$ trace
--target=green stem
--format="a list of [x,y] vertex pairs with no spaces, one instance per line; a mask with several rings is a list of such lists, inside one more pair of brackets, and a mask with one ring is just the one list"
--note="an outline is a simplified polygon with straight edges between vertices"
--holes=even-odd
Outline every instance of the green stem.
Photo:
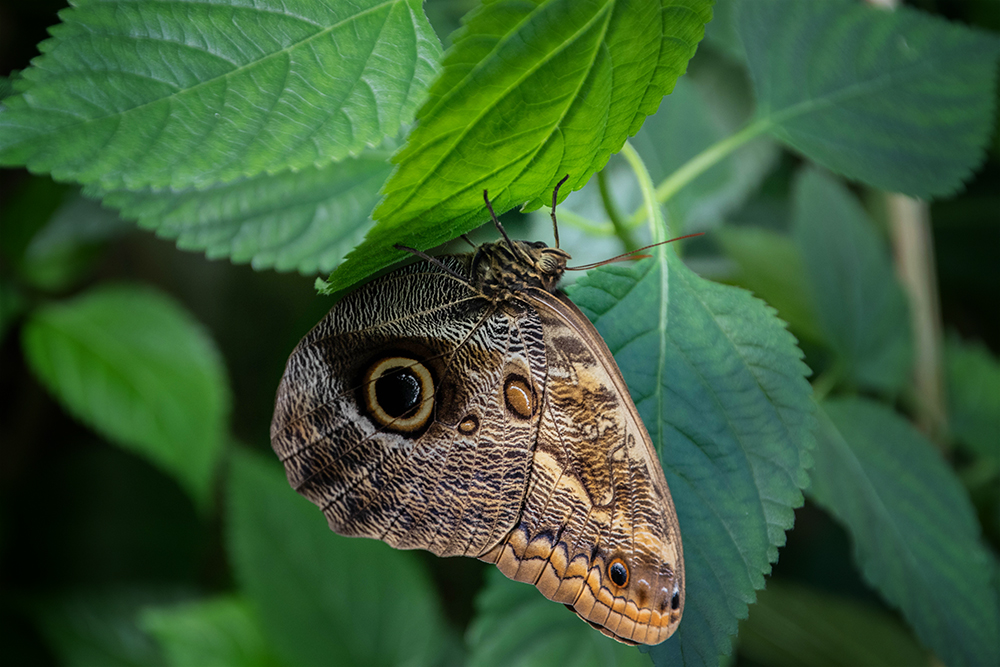
[[621,154],[629,163],[637,178],[643,197],[643,205],[639,212],[645,214],[645,219],[649,221],[652,239],[654,243],[658,243],[668,238],[667,221],[662,217],[662,212],[656,198],[656,190],[653,184],[652,179],[641,157],[630,142],[626,141],[622,149]]
[[818,404],[823,401],[828,394],[835,388],[839,381],[840,377],[839,369],[835,368],[831,368],[818,376],[812,384],[814,401]]
[[[770,126],[769,119],[759,119],[752,122],[739,131],[715,143],[688,161],[664,180],[655,190],[656,200],[661,204],[665,204],[679,191],[702,174],[744,145],[766,132]],[[642,223],[645,206],[636,211],[630,218],[629,225],[634,226]]]
[[632,228],[628,227],[612,197],[608,184],[606,172],[603,170],[597,173],[597,180],[602,201],[605,211],[614,228],[615,235],[620,239],[624,246],[626,251],[634,250],[640,246],[633,233]]

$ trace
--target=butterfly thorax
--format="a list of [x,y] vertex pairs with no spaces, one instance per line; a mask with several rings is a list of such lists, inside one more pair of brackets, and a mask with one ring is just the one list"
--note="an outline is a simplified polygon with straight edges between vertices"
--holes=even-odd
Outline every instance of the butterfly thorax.
[[511,246],[505,240],[482,245],[478,248],[473,259],[472,268],[474,286],[490,299],[502,299],[531,288],[554,292],[566,268],[570,255],[562,249],[549,247],[542,242],[513,241]]

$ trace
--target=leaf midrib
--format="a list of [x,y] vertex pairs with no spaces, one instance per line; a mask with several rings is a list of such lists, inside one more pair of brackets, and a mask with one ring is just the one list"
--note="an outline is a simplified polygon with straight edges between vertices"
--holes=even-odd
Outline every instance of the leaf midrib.
[[[348,25],[364,16],[381,10],[386,7],[404,2],[406,0],[385,0],[384,2],[366,9],[313,34],[305,39],[292,43],[286,47],[270,53],[261,58],[252,60],[231,70],[205,80],[187,88],[178,88],[174,94],[163,96],[126,109],[63,125],[59,129],[84,127],[104,121],[110,118],[127,116],[180,95],[188,95],[217,82],[227,80],[279,57],[287,55]],[[20,144],[31,141],[29,136]],[[21,95],[29,94],[33,89],[29,89]],[[49,82],[39,82],[35,85],[42,85]],[[159,83],[169,83],[154,78]],[[294,16],[290,14],[280,14],[284,16]],[[11,148],[19,144],[10,144]],[[294,18],[305,20],[295,15]],[[312,21],[304,22],[315,25]],[[58,109],[55,111],[65,111],[65,109]],[[167,42],[170,40],[158,40]]]
[[[390,211],[378,218],[383,219],[407,206],[420,190],[427,180],[437,173],[438,167],[452,154],[454,149],[477,125],[482,118],[519,87],[522,83],[578,39],[580,35],[589,30],[603,15],[612,13],[617,0],[611,0],[602,10],[598,12],[578,30],[549,52],[534,65],[526,70],[510,85],[495,95],[493,102],[482,107],[479,112],[452,141],[450,146],[424,173],[417,181],[409,186],[409,193]],[[578,98],[580,89],[589,77],[595,61],[592,56],[585,75],[581,76],[574,95],[566,96],[567,102],[561,114],[543,140],[538,142],[535,155],[546,146],[562,120]],[[469,79],[470,74],[496,57],[499,47],[518,33],[514,29],[504,36],[486,58],[481,61],[432,109],[436,111],[446,100],[459,93]],[[459,194],[477,185],[497,170],[486,175],[456,192]],[[603,44],[607,29],[606,20],[602,36],[597,42],[593,53],[598,53]],[[429,114],[422,116],[425,122]]]
[[[938,70],[941,62],[946,60],[951,55],[951,50],[942,54],[936,59],[919,60],[898,69],[893,69],[875,77],[841,86],[829,94],[819,97],[808,98],[779,109],[769,108],[766,113],[758,115],[758,120],[765,122],[765,131],[776,127],[784,127],[785,123],[796,118],[831,107],[848,100],[864,97],[873,93],[892,89],[894,84],[908,83],[925,72]],[[769,73],[767,78],[772,79],[773,90],[773,79]]]

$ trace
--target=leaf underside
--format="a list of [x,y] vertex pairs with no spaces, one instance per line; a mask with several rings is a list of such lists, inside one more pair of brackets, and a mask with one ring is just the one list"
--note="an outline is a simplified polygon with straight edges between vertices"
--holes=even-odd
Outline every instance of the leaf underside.
[[442,74],[434,85],[406,145],[393,159],[399,166],[384,188],[385,197],[373,215],[379,223],[331,276],[331,290],[342,289],[405,256],[392,246],[397,243],[424,250],[452,239],[489,219],[482,196],[486,189],[497,213],[528,201],[530,209],[550,200],[553,186],[567,173],[570,177],[560,194],[581,188],[657,107],[686,67],[711,16],[711,0],[662,0],[658,3],[631,3],[618,0],[550,0],[538,2],[498,0],[473,11],[445,58]]
[[188,2],[179,0],[145,3],[89,0],[59,14],[62,20],[18,85],[22,94],[6,99],[0,119],[0,165],[26,164],[34,172],[50,172],[55,179],[97,184],[103,189],[182,188],[210,185],[264,173],[323,166],[378,145],[410,121],[436,71],[440,47],[421,7],[421,0],[359,0],[349,3],[333,0]]

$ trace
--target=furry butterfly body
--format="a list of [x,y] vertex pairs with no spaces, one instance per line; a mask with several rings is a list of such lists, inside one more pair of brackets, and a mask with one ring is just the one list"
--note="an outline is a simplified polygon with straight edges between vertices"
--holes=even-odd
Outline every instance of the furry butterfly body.
[[547,598],[564,603],[598,630],[625,643],[659,644],[673,633],[682,615],[685,594],[681,537],[672,501],[659,461],[612,355],[589,321],[556,286],[570,255],[543,243],[501,241],[481,246],[474,252],[418,262],[375,280],[344,297],[293,351],[278,391],[271,434],[273,448],[285,464],[290,484],[322,509],[332,529],[343,535],[378,538],[397,548],[421,548],[442,556],[466,555],[496,564],[507,577],[535,585]]

